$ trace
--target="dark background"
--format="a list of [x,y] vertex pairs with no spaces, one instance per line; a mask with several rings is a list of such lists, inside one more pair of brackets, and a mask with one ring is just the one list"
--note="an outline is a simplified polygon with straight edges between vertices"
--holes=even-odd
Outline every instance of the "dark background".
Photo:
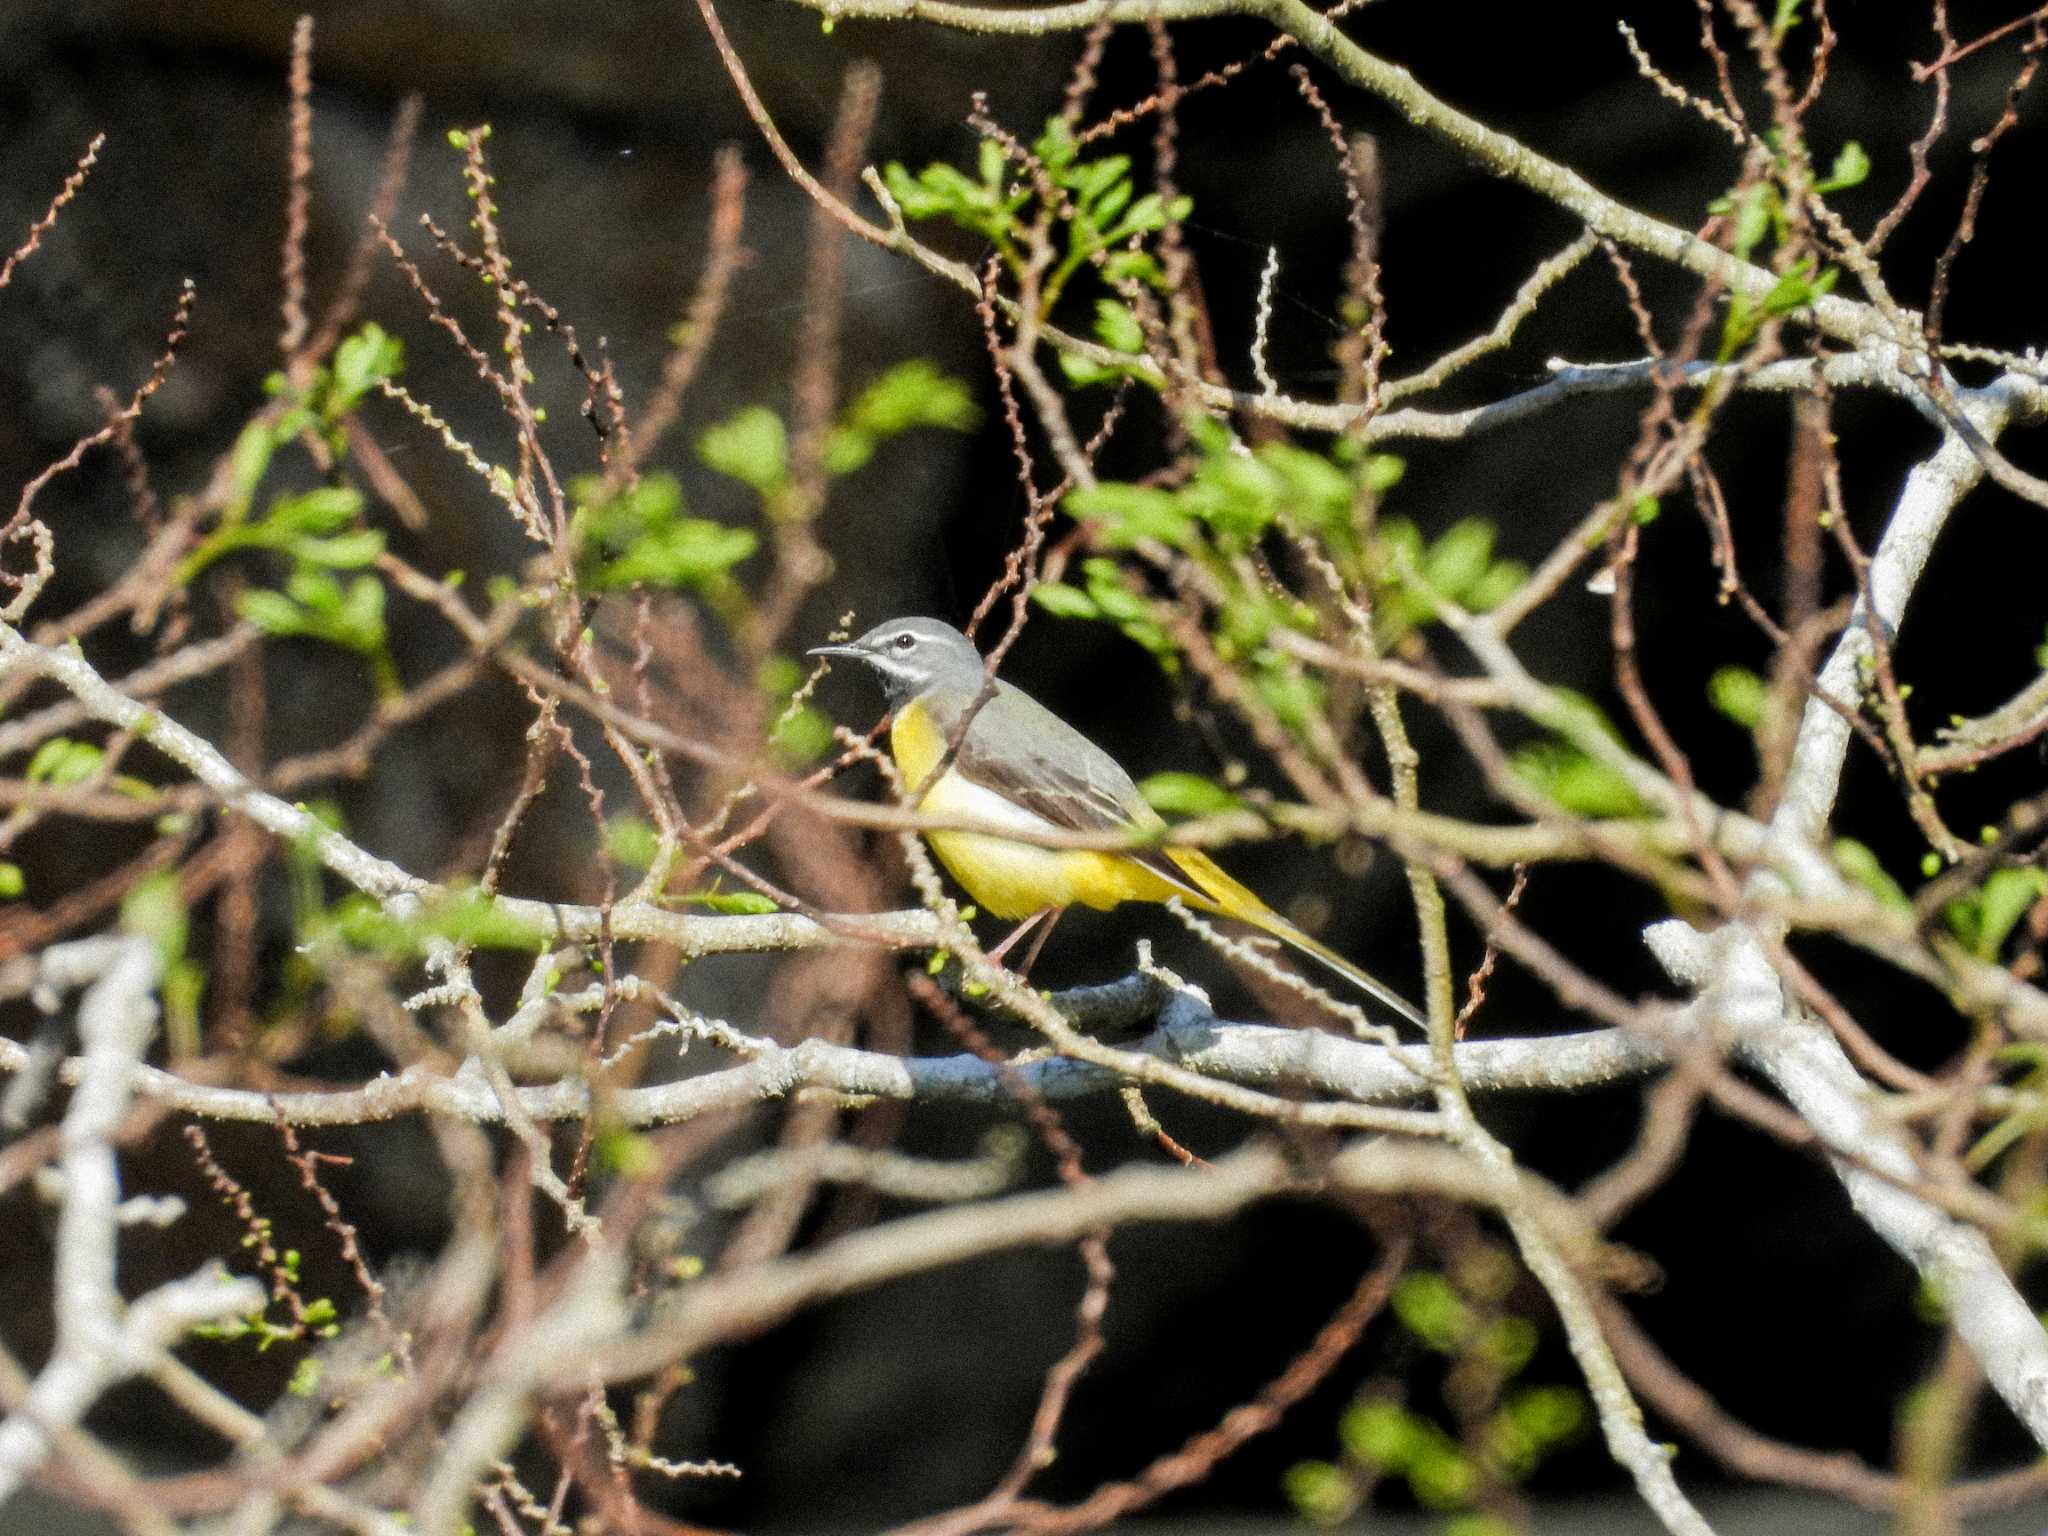
[[[590,338],[605,336],[630,402],[644,396],[697,274],[713,149],[737,141],[751,166],[745,270],[679,433],[661,450],[700,512],[740,518],[748,508],[687,451],[697,431],[750,402],[786,406],[790,366],[809,333],[800,287],[808,205],[758,143],[688,4],[358,0],[317,5],[313,302],[323,301],[355,236],[396,102],[423,93],[423,135],[396,228],[456,293],[414,229],[420,208],[459,228],[464,208],[444,130],[485,120],[515,265]],[[11,245],[95,130],[110,140],[92,184],[0,301],[0,486],[15,487],[96,423],[92,386],[129,390],[158,348],[181,276],[199,285],[196,330],[140,431],[163,493],[192,488],[253,407],[275,356],[285,151],[284,55],[296,7],[240,0],[174,5],[9,1],[0,13],[0,245]],[[669,1453],[739,1461],[746,1478],[686,1494],[677,1508],[718,1524],[872,1526],[981,1492],[1012,1455],[1080,1284],[1071,1256],[1047,1253],[976,1264],[829,1307],[709,1364]],[[1895,1405],[1937,1352],[1908,1270],[1851,1217],[1820,1163],[1710,1114],[1678,1175],[1618,1230],[1663,1276],[1634,1306],[1676,1361],[1761,1431],[1886,1460]],[[1108,1355],[1077,1398],[1046,1491],[1069,1496],[1132,1470],[1249,1393],[1310,1337],[1373,1252],[1357,1225],[1327,1210],[1267,1208],[1230,1228],[1122,1234]],[[1637,77],[1605,6],[1422,6],[1369,6],[1348,26],[1441,95],[1647,211],[1689,227],[1738,174],[1729,144]],[[1240,372],[1267,244],[1285,259],[1272,356],[1285,387],[1326,393],[1343,241],[1341,192],[1321,130],[1277,65],[1186,104],[1180,173],[1222,352]],[[871,161],[971,158],[970,93],[1027,137],[1056,103],[1078,39],[978,39],[920,26],[838,25],[765,0],[729,0],[723,17],[783,131],[813,165],[847,64],[872,58],[886,79]],[[908,437],[838,489],[820,528],[839,565],[795,638],[821,638],[840,612],[965,615],[1014,540],[1023,501],[994,409],[979,434]],[[1396,373],[1485,328],[1533,264],[1573,238],[1565,215],[1489,178],[1318,70],[1344,122],[1379,136],[1387,206],[1383,278]],[[1898,652],[1921,728],[1995,705],[2032,675],[2046,613],[2041,513],[1980,490],[1955,520],[1921,588]],[[1610,396],[1466,444],[1414,445],[1389,509],[1433,532],[1473,514],[1496,521],[1504,549],[1532,561],[1614,484],[1641,402]],[[1648,532],[1639,580],[1645,673],[1708,792],[1738,802],[1754,778],[1749,741],[1705,706],[1704,679],[1722,663],[1768,664],[1768,643],[1716,593],[1701,521],[1676,501]],[[524,706],[492,684],[388,745],[371,780],[334,791],[365,844],[428,873],[516,781]],[[1854,137],[1876,166],[1837,206],[1861,230],[1896,196],[1931,97],[1906,71],[1934,48],[1911,6],[1837,5],[1842,42],[1808,131],[1823,163]],[[1008,671],[1143,772],[1209,764],[1144,657],[1095,627],[1038,621]],[[2013,348],[2041,338],[2047,302],[2030,225],[2041,182],[2041,132],[2027,120],[2010,135],[1951,304],[1949,335]],[[904,357],[932,356],[992,400],[974,314],[962,295],[883,252],[850,248],[843,376],[850,387]],[[1654,894],[1596,870],[1539,870],[1523,910],[1563,949],[1626,993],[1659,988],[1638,930],[1666,910]],[[1433,403],[1465,406],[1539,381],[1544,359],[1615,360],[1640,353],[1612,278],[1597,257],[1549,297],[1511,352],[1470,373]],[[1342,881],[1323,857],[1272,849],[1236,861],[1275,900],[1315,891],[1331,903],[1327,935],[1412,991],[1412,924],[1389,860]],[[521,554],[511,529],[412,422],[372,407],[373,426],[435,513],[401,548],[428,569],[509,570]],[[1965,144],[1993,121],[2016,55],[2008,44],[1956,71],[1955,128],[1934,157],[1938,180],[1886,255],[1899,299],[1917,305],[1962,201]],[[1774,595],[1787,414],[1777,399],[1731,405],[1709,455],[1728,489],[1745,576]],[[1501,1099],[1483,1111],[1529,1164],[1570,1185],[1629,1145],[1638,1088],[1569,1100]],[[424,1137],[389,1126],[355,1140],[373,1158],[335,1183],[384,1256],[432,1249],[438,1220]],[[1334,1415],[1358,1380],[1390,1358],[1383,1324],[1328,1388],[1179,1507],[1270,1511],[1287,1462],[1334,1451]],[[137,549],[115,469],[97,462],[41,503],[61,542],[56,613],[108,581]],[[1886,1046],[1923,1068],[1944,1062],[1966,1038],[1939,998],[1827,945],[1806,955]],[[1849,506],[1867,546],[1932,431],[1894,400],[1845,399],[1837,419]],[[386,267],[365,312],[408,340],[408,384],[480,443],[498,434],[491,401]],[[369,700],[351,670],[283,646],[271,658],[273,756],[343,736]],[[1605,605],[1570,589],[1518,636],[1532,670],[1609,702]],[[1072,918],[1038,978],[1054,983],[1120,974],[1138,934],[1205,979],[1216,967],[1164,918]],[[1909,883],[1921,849],[1880,768],[1853,763],[1840,823]],[[18,1347],[39,1354],[39,1220],[19,1194],[5,1206],[4,1290]],[[511,889],[570,895],[582,824],[565,803],[523,841]],[[1670,73],[1706,85],[1692,6],[1620,6]],[[2043,778],[2040,759],[2023,754],[1955,791],[1953,825],[1971,828]],[[1478,815],[1485,797],[1442,733],[1422,725],[1426,795],[1437,808]],[[1534,1034],[1576,1022],[1507,966],[1483,1027]],[[1259,27],[1223,21],[1180,28],[1183,79],[1263,47]],[[692,972],[691,999],[745,1020],[759,971],[739,960]],[[98,833],[42,836],[23,851],[57,876],[112,862]],[[1142,34],[1113,44],[1098,104],[1128,102],[1151,88]],[[1546,1469],[1539,1492],[1604,1488],[1618,1478],[1592,1445]],[[565,463],[588,453],[572,378],[545,374]],[[1095,1105],[1074,1117],[1099,1166],[1129,1154],[1118,1110]],[[1644,259],[1636,266],[1670,339],[1692,289]],[[220,1236],[200,1215],[137,1266],[170,1268]],[[967,1149],[981,1127],[922,1115],[912,1144]],[[1200,1148],[1225,1145],[1236,1129],[1176,1105],[1175,1131]],[[2025,1452],[1996,1410],[1976,1459],[1995,1468]],[[1137,429],[1112,452],[1111,471],[1151,468],[1154,439]],[[845,719],[868,719],[874,699],[835,679],[824,698]],[[174,708],[202,731],[220,720],[220,699],[189,689]],[[116,674],[146,653],[116,635],[90,653]],[[1965,6],[1954,24],[1968,38],[2010,8]],[[1531,1379],[1566,1380],[1569,1360],[1548,1348]],[[1712,1482],[1704,1456],[1685,1454],[1688,1479]]]

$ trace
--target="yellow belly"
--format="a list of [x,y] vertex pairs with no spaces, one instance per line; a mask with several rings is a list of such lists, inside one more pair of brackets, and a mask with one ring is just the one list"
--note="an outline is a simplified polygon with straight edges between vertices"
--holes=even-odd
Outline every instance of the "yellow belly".
[[[1163,901],[1174,892],[1163,879],[1128,857],[1103,851],[1047,848],[988,834],[933,830],[925,837],[937,858],[979,906],[1000,919],[1016,921],[1045,908],[1079,904],[1104,910],[1127,900]],[[1049,824],[948,771],[924,798],[919,810],[926,816],[1015,826],[1023,833],[1052,830]]]
[[[1163,901],[1176,892],[1168,882],[1133,859],[1112,852],[1049,848],[986,833],[935,831],[924,834],[936,857],[979,907],[999,918],[1015,922],[1046,908],[1079,904],[1104,910],[1127,900]],[[1020,834],[1055,831],[1050,823],[965,778],[950,766],[922,797],[911,796],[921,815],[1016,828]],[[944,737],[914,701],[899,713],[891,732],[892,753],[906,790],[915,792],[944,757]]]

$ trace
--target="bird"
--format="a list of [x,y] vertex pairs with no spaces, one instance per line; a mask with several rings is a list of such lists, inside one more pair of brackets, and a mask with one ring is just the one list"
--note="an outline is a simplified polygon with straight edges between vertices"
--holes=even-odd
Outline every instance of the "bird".
[[[1103,911],[1125,902],[1180,902],[1190,910],[1240,921],[1311,957],[1408,1021],[1426,1028],[1422,1014],[1396,991],[1292,924],[1200,850],[1164,841],[1166,824],[1116,759],[1023,690],[992,676],[974,643],[953,626],[929,617],[904,617],[883,622],[853,641],[811,648],[809,656],[860,661],[879,678],[891,712],[890,751],[908,804],[924,816],[1016,831],[1016,839],[995,832],[931,829],[922,832],[939,861],[982,910],[1019,926],[989,954],[998,960],[1035,925],[1046,923],[1023,966],[1026,971],[1062,910],[1077,904]],[[1157,845],[1111,849],[1048,847],[1031,839],[1078,832],[1156,835]]]

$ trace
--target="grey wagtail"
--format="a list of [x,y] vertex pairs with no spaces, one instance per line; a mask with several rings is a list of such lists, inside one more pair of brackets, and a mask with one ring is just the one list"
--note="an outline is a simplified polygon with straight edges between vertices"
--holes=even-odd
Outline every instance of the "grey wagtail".
[[[1319,961],[1414,1024],[1425,1023],[1417,1010],[1398,993],[1291,924],[1195,847],[1100,850],[1046,847],[1028,841],[1034,834],[1084,832],[1158,832],[1166,825],[1115,759],[1024,692],[998,679],[984,701],[988,677],[983,659],[969,639],[945,623],[924,617],[884,622],[853,642],[813,648],[809,655],[858,659],[879,674],[892,712],[891,752],[904,789],[918,810],[933,817],[1016,829],[1018,840],[981,832],[934,830],[923,834],[940,861],[981,908],[1019,926],[991,955],[997,959],[1032,926],[1077,902],[1100,911],[1127,901],[1163,903],[1176,897],[1190,909],[1246,923]],[[925,781],[944,763],[944,771],[928,788]]]

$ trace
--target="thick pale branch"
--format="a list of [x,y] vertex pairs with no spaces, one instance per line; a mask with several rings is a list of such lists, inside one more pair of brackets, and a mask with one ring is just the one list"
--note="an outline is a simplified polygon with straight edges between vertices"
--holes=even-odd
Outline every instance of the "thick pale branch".
[[38,983],[54,989],[96,974],[79,1008],[78,1027],[85,1054],[63,1121],[53,1285],[56,1338],[49,1359],[15,1411],[0,1426],[0,1505],[44,1457],[54,1435],[78,1422],[109,1386],[148,1369],[195,1325],[261,1308],[264,1292],[253,1280],[230,1278],[217,1262],[126,1303],[116,1284],[121,1195],[113,1138],[128,1108],[139,1065],[154,1032],[159,958],[153,943],[139,937],[60,946],[50,951]]
[[1572,1246],[1590,1241],[1555,1194],[1523,1176],[1505,1175],[1445,1146],[1393,1137],[1357,1141],[1333,1158],[1320,1178],[1306,1179],[1287,1156],[1272,1147],[1254,1146],[1199,1169],[1132,1165],[1087,1182],[905,1217],[843,1237],[816,1251],[694,1281],[663,1305],[644,1329],[596,1356],[595,1369],[609,1381],[636,1380],[712,1345],[757,1333],[806,1306],[907,1275],[1014,1248],[1069,1243],[1085,1233],[1143,1222],[1216,1221],[1262,1199],[1334,1188],[1381,1193],[1429,1191],[1488,1206],[1498,1206],[1520,1189]]
[[[647,1128],[806,1091],[924,1103],[1012,1101],[1020,1091],[1051,1099],[1077,1098],[1123,1087],[1127,1079],[1108,1068],[1052,1055],[996,1066],[971,1055],[904,1058],[813,1039],[789,1048],[749,1039],[747,1060],[657,1086],[606,1091],[605,1114],[624,1127]],[[1424,1098],[1427,1083],[1388,1048],[1317,1031],[1218,1021],[1190,996],[1176,993],[1160,1013],[1160,1028],[1131,1047],[1207,1077],[1275,1091],[1307,1092],[1361,1104],[1393,1104]],[[267,1092],[219,1087],[144,1065],[133,1075],[134,1094],[167,1109],[215,1119],[306,1126],[364,1124],[419,1112],[487,1125],[502,1121],[505,1105],[473,1060],[450,1076],[422,1065],[348,1089]],[[1665,1065],[1669,1051],[1648,1033],[1609,1029],[1546,1037],[1462,1042],[1455,1056],[1465,1085],[1473,1091],[1574,1091],[1650,1074]],[[590,1087],[579,1079],[515,1088],[522,1109],[535,1122],[576,1122],[592,1112]],[[22,1071],[30,1059],[24,1047],[0,1039],[0,1072]],[[59,1069],[63,1081],[78,1082],[88,1066],[76,1057]]]
[[1769,1077],[1825,1145],[1859,1215],[1927,1280],[1951,1311],[1955,1327],[2000,1395],[2043,1447],[2048,1447],[2048,1334],[2015,1288],[1984,1235],[1913,1192],[1922,1172],[1903,1133],[1874,1110],[1871,1089],[1829,1032],[1803,1016],[1787,995],[1762,942],[1748,925],[1736,923],[1704,936],[1679,920],[1653,924],[1645,939],[1675,980],[1698,987],[1703,1020],[1745,1060]]

